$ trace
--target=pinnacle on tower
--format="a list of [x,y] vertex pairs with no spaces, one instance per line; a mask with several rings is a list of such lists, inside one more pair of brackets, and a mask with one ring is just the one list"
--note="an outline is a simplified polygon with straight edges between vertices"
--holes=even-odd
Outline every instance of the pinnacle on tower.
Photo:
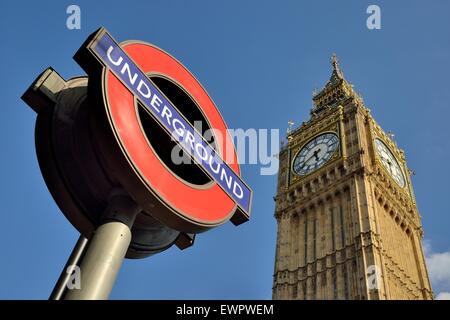
[[331,58],[331,62],[333,69],[332,75],[330,79],[331,83],[332,82],[336,79],[344,79],[344,76],[342,70],[340,69],[339,62],[335,53],[334,52]]
[[344,75],[340,67],[339,62],[335,53],[334,52],[330,60],[332,67],[332,73],[330,79],[320,91],[314,92],[313,97],[313,107],[311,111],[312,116],[317,115],[327,108],[337,106],[344,100],[351,96],[355,96],[352,86],[345,80]]

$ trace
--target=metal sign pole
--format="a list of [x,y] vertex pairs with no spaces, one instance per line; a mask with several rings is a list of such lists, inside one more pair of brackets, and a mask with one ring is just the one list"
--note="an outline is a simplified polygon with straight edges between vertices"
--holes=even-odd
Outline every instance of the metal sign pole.
[[137,214],[142,210],[129,196],[122,194],[116,194],[111,199],[103,219],[103,223],[98,227],[89,242],[90,242],[80,266],[81,276],[81,288],[68,290],[64,298],[67,300],[103,300],[108,298],[131,241],[131,228]]
[[66,287],[71,277],[71,274],[67,272],[70,266],[79,266],[79,264],[87,247],[88,239],[81,234],[67,262],[64,267],[58,280],[48,300],[59,300],[63,299],[68,287]]

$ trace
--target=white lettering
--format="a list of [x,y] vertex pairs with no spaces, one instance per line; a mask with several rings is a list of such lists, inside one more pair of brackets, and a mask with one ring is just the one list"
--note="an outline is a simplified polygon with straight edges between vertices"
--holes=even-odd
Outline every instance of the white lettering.
[[[162,101],[158,96],[154,94],[151,100],[150,104],[158,113],[161,111],[157,108],[161,106]],[[168,106],[165,106],[162,108],[167,109],[168,113],[170,113],[170,117],[172,116],[170,110],[166,107]],[[169,126],[170,125],[170,121],[168,121]]]
[[[147,99],[150,98],[151,94],[151,92],[147,84],[141,79],[139,82],[137,89],[137,90],[143,97]],[[145,94],[142,90],[142,86],[144,86],[146,90]],[[158,112],[160,111],[155,108]]]
[[[213,161],[214,159],[214,158],[212,155],[209,160],[209,165],[212,171],[216,174],[218,174],[221,167],[220,163]],[[215,169],[214,170],[213,163],[214,162],[217,164],[217,168]]]
[[125,63],[121,70],[121,73],[124,74],[126,70],[131,84],[134,85],[138,76],[138,75],[139,74],[135,73],[132,78],[131,76],[131,72],[130,67],[128,63]]
[[269,306],[259,304],[261,305],[221,305],[220,308],[220,314],[226,314],[230,315],[245,314],[249,315],[249,314],[253,315],[255,314],[260,315],[269,314],[273,314],[273,305],[269,305]]
[[211,307],[201,307],[203,306],[197,307],[192,307],[188,306],[185,304],[182,305],[184,306],[177,307],[176,315],[203,315],[204,318],[208,317]]
[[[243,197],[243,191],[241,186],[235,181],[234,180],[233,193],[237,198],[242,199]],[[239,193],[236,192],[239,191]],[[238,189],[240,190],[237,190]]]
[[[171,116],[172,118],[172,113],[169,108],[165,105],[164,106],[161,115],[162,118],[166,118],[167,122],[167,123],[170,127],[171,124],[170,121]],[[156,95],[154,95],[152,101],[153,101]],[[173,119],[176,120],[178,119]]]
[[227,182],[228,189],[231,189],[232,183],[232,177],[230,176],[228,181],[227,177],[228,178],[226,174],[225,168],[222,167],[221,176],[220,175],[220,180],[225,180],[226,184]]
[[[180,136],[184,136],[185,125],[184,127],[184,125],[179,119],[175,118],[172,124],[175,130],[179,135]],[[164,108],[163,111],[162,115],[164,116]]]
[[194,138],[193,134],[189,131],[186,132],[185,142],[191,146],[191,150],[194,150]]
[[206,149],[201,143],[197,143],[196,146],[195,150],[201,159],[201,160],[206,161],[208,157],[208,153]]
[[113,65],[118,66],[122,63],[123,59],[123,57],[118,57],[120,58],[116,61],[115,62],[111,56],[111,54],[113,50],[113,46],[108,47],[107,56],[109,60]]

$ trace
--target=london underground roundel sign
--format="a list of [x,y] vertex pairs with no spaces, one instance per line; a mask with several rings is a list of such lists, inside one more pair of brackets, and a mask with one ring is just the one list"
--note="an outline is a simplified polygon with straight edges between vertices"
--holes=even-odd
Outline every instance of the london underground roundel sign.
[[[118,180],[133,197],[140,204],[157,219],[172,228],[185,232],[200,232],[219,225],[230,220],[236,225],[248,220],[251,206],[252,191],[240,177],[240,171],[234,147],[230,148],[233,144],[225,123],[214,103],[205,90],[189,71],[178,61],[162,50],[148,43],[137,41],[130,41],[118,44],[105,29],[101,28],[87,39],[74,58],[89,75],[88,96],[96,96],[103,106],[115,141],[104,141],[100,144],[118,144],[122,153],[107,152],[106,161],[114,168],[117,157],[125,158],[128,166],[121,165],[118,174]],[[201,175],[207,178],[202,183],[189,181],[181,168],[174,169],[164,155],[173,147],[174,142],[188,155],[194,160],[197,171],[191,170],[190,176],[195,181]],[[195,129],[189,117],[194,114],[201,115],[209,127],[220,133],[223,138],[214,140],[215,146],[205,140],[200,132]],[[182,102],[188,101],[198,109],[186,113]],[[230,163],[224,161],[224,152],[231,152],[232,156],[226,156]],[[145,121],[151,129],[147,129],[142,117],[147,117]],[[186,99],[177,98],[181,93]],[[156,134],[162,130],[166,135]]]

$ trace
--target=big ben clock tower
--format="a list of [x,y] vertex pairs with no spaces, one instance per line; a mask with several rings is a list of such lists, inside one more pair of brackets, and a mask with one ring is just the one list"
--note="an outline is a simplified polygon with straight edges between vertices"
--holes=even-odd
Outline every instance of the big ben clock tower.
[[333,71],[330,79],[322,90],[314,94],[310,119],[288,134],[288,142],[281,150],[275,213],[278,227],[275,266],[273,284],[273,299],[433,299],[421,242],[423,234],[419,213],[416,204],[404,152],[398,148],[390,135],[386,134],[373,118],[360,97],[345,79],[334,54],[332,60]]

